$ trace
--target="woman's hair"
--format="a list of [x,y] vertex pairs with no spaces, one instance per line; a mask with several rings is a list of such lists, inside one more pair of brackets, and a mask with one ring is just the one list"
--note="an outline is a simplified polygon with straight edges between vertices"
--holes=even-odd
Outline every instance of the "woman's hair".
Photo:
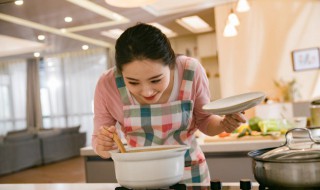
[[151,25],[146,24],[142,23],[138,23],[138,24],[129,28],[117,39],[115,47],[115,57],[117,70],[121,73],[124,65],[133,61],[138,60],[143,60],[147,59],[154,60],[158,60],[162,61],[164,65],[167,65],[171,68],[173,68],[175,63],[175,54],[167,37],[157,28]]

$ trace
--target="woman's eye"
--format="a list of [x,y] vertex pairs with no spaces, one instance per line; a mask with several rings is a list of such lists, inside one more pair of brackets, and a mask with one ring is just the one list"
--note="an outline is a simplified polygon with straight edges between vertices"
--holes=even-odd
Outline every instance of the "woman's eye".
[[140,83],[134,82],[129,82],[130,85],[138,85]]
[[153,83],[157,83],[161,81],[161,79],[156,80],[150,81]]

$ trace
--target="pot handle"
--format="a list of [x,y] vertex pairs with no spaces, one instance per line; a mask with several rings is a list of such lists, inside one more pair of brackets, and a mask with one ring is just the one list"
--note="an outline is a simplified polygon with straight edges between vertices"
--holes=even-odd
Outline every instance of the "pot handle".
[[292,144],[294,138],[292,134],[293,131],[304,131],[308,133],[308,135],[312,142],[317,143],[315,144],[320,144],[320,140],[318,140],[314,138],[313,138],[312,134],[310,130],[305,128],[293,128],[289,130],[288,130],[285,135],[286,141],[284,145],[284,146],[288,146],[288,148],[290,144]]

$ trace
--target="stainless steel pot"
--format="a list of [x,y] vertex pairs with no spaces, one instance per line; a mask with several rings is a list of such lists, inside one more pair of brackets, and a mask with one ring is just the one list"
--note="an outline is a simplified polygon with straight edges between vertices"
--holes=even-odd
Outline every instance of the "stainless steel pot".
[[[139,150],[138,152],[124,153],[120,153],[118,150],[114,151],[110,151],[111,156],[114,162],[116,177],[119,184],[124,187],[135,189],[155,189],[166,188],[177,183],[182,179],[184,171],[184,157],[185,153],[189,148],[188,146],[180,145],[164,145],[160,146],[154,146],[134,148],[126,148],[128,152],[131,151],[135,151]],[[161,148],[163,150],[154,150],[157,148]],[[148,151],[148,149],[153,149],[153,151]],[[144,152],[140,151],[142,150],[147,150]]]
[[[268,187],[300,187],[298,188],[320,187],[320,141],[314,138],[309,130],[304,128],[293,128],[286,133],[286,142],[283,146],[264,149],[257,150],[249,152],[248,154],[252,159],[252,167],[255,178],[261,186]],[[292,133],[294,131],[304,131],[309,134],[310,141],[299,142],[295,142]]]
[[[308,131],[310,131],[313,138],[320,138],[320,126],[313,126],[306,128],[310,130]],[[294,137],[297,138],[305,138],[309,139],[309,134],[304,131],[294,131],[292,132]]]

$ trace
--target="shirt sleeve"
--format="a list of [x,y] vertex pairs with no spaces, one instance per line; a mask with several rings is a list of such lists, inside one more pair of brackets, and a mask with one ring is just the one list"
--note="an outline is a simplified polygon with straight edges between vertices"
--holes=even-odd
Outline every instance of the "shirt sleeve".
[[193,84],[193,96],[192,96],[194,103],[194,110],[193,114],[194,120],[196,127],[200,129],[202,128],[206,128],[208,125],[212,115],[209,113],[203,110],[202,107],[210,102],[210,96],[209,82],[205,70],[201,64],[198,60],[194,59],[194,63],[195,62],[197,66],[195,72]]
[[99,128],[104,125],[106,126],[110,126],[115,125],[117,121],[116,120],[112,113],[112,109],[109,108],[112,107],[112,102],[115,97],[114,93],[117,90],[111,82],[112,82],[113,76],[112,70],[108,71],[102,75],[97,83],[95,90],[94,99],[94,126],[92,138],[92,146],[95,151],[96,149],[96,141]]

